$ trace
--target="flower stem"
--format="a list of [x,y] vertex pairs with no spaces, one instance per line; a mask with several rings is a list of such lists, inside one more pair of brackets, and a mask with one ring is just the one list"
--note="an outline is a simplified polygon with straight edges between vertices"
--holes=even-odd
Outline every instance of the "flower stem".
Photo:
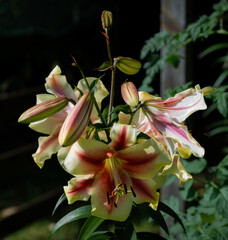
[[[109,108],[108,119],[107,123],[109,126],[111,119],[111,113],[113,105],[114,100],[114,96],[115,80],[115,76],[116,68],[113,64],[111,79],[111,84],[110,97]],[[114,63],[115,65],[115,62]]]

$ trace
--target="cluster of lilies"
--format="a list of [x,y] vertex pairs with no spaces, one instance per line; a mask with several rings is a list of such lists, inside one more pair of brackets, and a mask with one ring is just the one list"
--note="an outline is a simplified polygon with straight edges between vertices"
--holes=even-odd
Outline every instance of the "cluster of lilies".
[[[23,113],[18,120],[21,123],[29,124],[29,128],[46,135],[39,138],[39,146],[33,157],[37,165],[42,168],[46,160],[50,159],[56,152],[58,160],[63,169],[73,176],[64,189],[69,204],[78,200],[91,201],[92,208],[91,215],[123,222],[130,214],[133,202],[137,204],[147,202],[152,209],[156,210],[159,200],[159,190],[166,180],[168,174],[173,174],[179,179],[179,183],[182,184],[190,179],[191,175],[187,173],[179,158],[189,158],[191,154],[197,157],[203,157],[205,151],[192,136],[184,124],[185,119],[196,111],[206,109],[204,97],[211,89],[207,88],[202,89],[198,86],[181,92],[170,98],[163,100],[146,92],[138,91],[133,82],[125,81],[121,86],[121,93],[125,105],[115,109],[112,104],[108,107],[109,113],[101,105],[103,99],[110,95],[100,78],[86,77],[82,73],[83,79],[79,80],[76,87],[73,89],[57,65],[46,79],[45,86],[47,93],[37,95],[37,104]],[[118,57],[112,61],[110,57],[110,63],[105,63],[100,69],[104,70],[111,69],[113,77],[116,67],[123,72],[131,75],[137,73],[141,66],[139,62],[130,58]],[[108,43],[108,31],[112,20],[110,12],[104,11],[102,15],[102,23],[105,30],[104,34]],[[119,115],[115,118],[111,118],[113,114]],[[110,94],[113,100],[113,88]],[[75,60],[74,65],[79,67]]]

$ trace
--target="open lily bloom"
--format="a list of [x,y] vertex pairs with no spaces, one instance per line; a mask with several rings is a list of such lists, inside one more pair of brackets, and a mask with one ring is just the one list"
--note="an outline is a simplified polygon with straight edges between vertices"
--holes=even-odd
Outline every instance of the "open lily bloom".
[[203,95],[203,92],[197,89],[189,89],[175,95],[175,96],[170,98],[166,100],[156,97],[144,92],[139,92],[139,100],[141,101],[142,105],[141,109],[136,113],[131,124],[135,124],[138,130],[156,139],[164,144],[172,156],[175,153],[178,145],[184,149],[188,149],[196,156],[201,158],[204,154],[204,150],[194,138],[190,134],[186,126],[181,124],[188,116],[196,111],[206,109],[206,106]]
[[92,214],[106,219],[110,219],[120,221],[124,221],[129,215],[133,202],[137,203],[148,202],[156,209],[159,198],[159,194],[156,190],[157,186],[153,178],[164,166],[172,164],[169,154],[165,150],[162,144],[153,139],[146,140],[139,144],[136,141],[136,135],[137,131],[135,127],[130,125],[120,124],[115,123],[111,130],[110,136],[112,140],[109,145],[99,141],[81,138],[71,146],[70,151],[65,151],[65,149],[61,149],[58,154],[59,161],[66,171],[75,176],[75,177],[68,182],[68,186],[64,187],[65,192],[70,204],[77,200],[88,200],[91,195]]
[[[42,168],[46,160],[51,158],[52,154],[56,154],[61,147],[58,140],[60,130],[65,120],[74,108],[74,104],[72,102],[68,102],[67,106],[62,110],[47,118],[40,121],[34,122],[29,125],[29,127],[38,132],[48,135],[44,137],[44,136],[39,138],[39,146],[37,150],[33,155],[34,160],[40,168]],[[79,95],[77,90],[73,90],[71,86],[68,83],[65,76],[61,74],[61,70],[57,65],[49,75],[46,80],[45,88],[49,94],[37,94],[37,104],[56,98],[65,97],[72,100],[76,103],[78,102]],[[101,87],[103,86],[102,81],[98,81],[97,88],[100,93],[106,92],[103,95],[101,94],[102,97],[99,96],[98,103],[100,107],[101,102],[106,95],[107,97],[107,90]],[[91,82],[96,79],[92,78]],[[85,93],[83,90],[82,88],[82,92]],[[96,99],[96,92],[95,97]]]

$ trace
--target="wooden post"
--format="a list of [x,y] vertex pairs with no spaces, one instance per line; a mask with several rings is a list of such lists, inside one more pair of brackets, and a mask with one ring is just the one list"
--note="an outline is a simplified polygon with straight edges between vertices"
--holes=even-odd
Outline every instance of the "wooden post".
[[[161,31],[165,30],[171,33],[180,32],[185,28],[186,24],[186,4],[187,0],[161,0],[161,8],[160,25]],[[181,48],[180,53],[183,57],[180,62],[179,66],[176,70],[173,66],[169,65],[161,72],[160,77],[160,91],[161,96],[165,96],[164,95],[165,90],[169,88],[173,88],[179,85],[183,85],[186,81],[186,60],[185,62],[186,54],[186,48]],[[161,200],[168,200],[171,195],[175,197],[179,198],[180,202],[181,211],[185,210],[184,209],[184,203],[181,199],[179,195],[179,185],[177,180],[171,185],[167,187],[162,187],[161,192]],[[173,223],[173,219],[168,219],[167,224],[169,228]]]

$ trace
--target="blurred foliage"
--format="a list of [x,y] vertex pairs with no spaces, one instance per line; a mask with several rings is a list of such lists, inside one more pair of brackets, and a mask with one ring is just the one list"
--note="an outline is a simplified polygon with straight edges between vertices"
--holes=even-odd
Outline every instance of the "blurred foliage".
[[[218,67],[219,73],[217,77],[212,85],[215,89],[213,93],[205,96],[207,102],[209,107],[198,120],[206,125],[205,129],[207,133],[207,141],[211,143],[206,146],[206,154],[205,158],[197,159],[192,158],[188,160],[183,160],[183,164],[187,171],[193,175],[193,179],[189,181],[180,188],[180,196],[186,202],[187,208],[185,213],[180,211],[180,203],[178,198],[171,196],[167,204],[178,213],[185,226],[189,239],[196,240],[200,239],[207,240],[213,239],[220,240],[226,240],[228,235],[228,211],[227,207],[228,201],[228,103],[228,45],[226,41],[220,42],[215,39],[213,43],[199,54],[198,61],[208,60],[211,56],[212,65]],[[213,12],[209,15],[203,15],[195,22],[187,26],[186,29],[179,33],[173,34],[164,31],[156,34],[147,41],[141,52],[141,58],[145,60],[144,67],[146,71],[146,77],[141,86],[142,90],[146,88],[154,81],[155,77],[168,63],[177,68],[181,58],[178,52],[183,47],[195,42],[199,39],[202,41],[215,35],[224,35],[226,40],[228,33],[226,29],[226,16],[228,9],[228,1],[221,1],[213,6]],[[171,235],[169,239],[188,239],[183,234],[183,230],[179,224],[175,224],[170,230]],[[192,86],[192,81],[187,83],[174,89],[166,89],[166,97],[174,96],[177,92],[182,91]],[[168,184],[171,184],[174,179],[171,175]],[[208,74],[213,71],[213,68],[208,68]],[[162,57],[158,52],[163,49]]]

